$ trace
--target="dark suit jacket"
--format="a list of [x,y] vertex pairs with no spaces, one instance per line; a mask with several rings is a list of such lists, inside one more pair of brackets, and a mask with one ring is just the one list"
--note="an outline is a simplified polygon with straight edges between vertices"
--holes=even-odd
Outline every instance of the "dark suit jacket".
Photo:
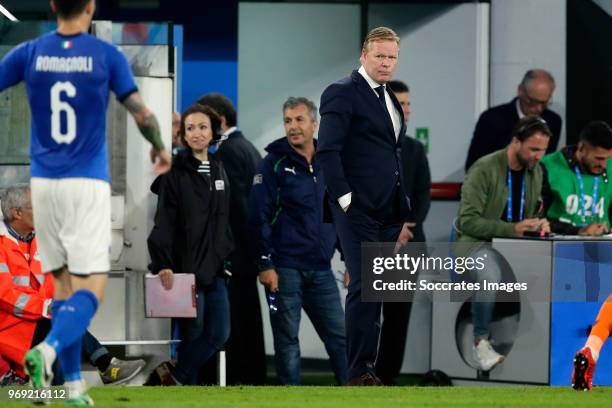
[[337,203],[337,199],[347,193],[352,192],[351,206],[359,209],[375,219],[380,219],[380,215],[387,211],[394,197],[396,187],[400,182],[400,218],[405,219],[408,215],[410,203],[404,189],[401,159],[401,144],[406,132],[401,107],[392,92],[386,93],[400,114],[402,125],[397,143],[390,116],[364,78],[355,70],[351,75],[329,86],[322,94],[320,108],[321,119],[316,157],[323,171],[327,185],[327,192],[333,203]]
[[241,131],[237,130],[230,134],[228,139],[222,142],[216,154],[222,161],[230,183],[230,224],[235,242],[235,248],[229,259],[231,263],[231,272],[235,278],[251,278],[257,274],[257,268],[253,261],[252,243],[250,240],[251,234],[248,224],[248,199],[254,177],[261,158],[260,154],[250,141],[246,139]]
[[411,200],[411,211],[408,220],[417,224],[412,230],[414,237],[413,242],[425,242],[425,237],[423,224],[429,210],[431,201],[431,178],[429,166],[425,150],[422,143],[410,137],[406,136],[403,140],[402,147],[402,157],[403,171],[406,191]]
[[[469,149],[465,165],[466,172],[473,163],[481,157],[498,150],[505,148],[510,142],[512,138],[512,130],[519,119],[518,113],[516,107],[516,97],[511,102],[488,109],[482,113],[476,125],[471,143]],[[552,137],[548,146],[547,153],[556,151],[561,131],[562,121],[560,116],[554,112],[547,109],[540,115],[547,123],[552,133]]]

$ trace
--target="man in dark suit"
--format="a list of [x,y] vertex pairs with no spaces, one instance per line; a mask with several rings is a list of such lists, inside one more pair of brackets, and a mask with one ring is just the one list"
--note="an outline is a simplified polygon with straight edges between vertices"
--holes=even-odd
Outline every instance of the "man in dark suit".
[[199,98],[198,103],[209,106],[219,113],[221,120],[221,140],[212,153],[216,154],[221,160],[227,173],[230,184],[230,223],[236,248],[229,258],[230,264],[228,268],[232,274],[228,287],[231,311],[231,328],[230,337],[226,345],[227,357],[227,384],[250,384],[257,385],[264,384],[266,379],[266,367],[263,337],[263,327],[257,285],[258,268],[254,261],[250,239],[251,235],[248,225],[248,198],[254,177],[261,158],[259,152],[237,127],[237,113],[231,101],[224,95],[217,93],[209,93]]
[[387,242],[406,243],[412,235],[409,229],[415,224],[405,222],[410,212],[410,201],[404,189],[401,159],[401,144],[405,134],[405,125],[402,110],[396,97],[384,87],[395,71],[399,53],[399,38],[390,28],[380,27],[369,32],[364,41],[360,59],[362,66],[347,77],[329,86],[321,96],[319,141],[316,157],[323,171],[327,184],[328,205],[337,230],[350,278],[346,303],[347,350],[349,371],[349,385],[382,385],[375,372],[380,321],[381,303],[361,303],[361,243],[366,242]]
[[[409,220],[417,224],[411,230],[413,236],[409,242],[425,242],[425,237],[423,225],[430,207],[431,197],[431,179],[429,165],[423,144],[410,136],[405,136],[402,141],[401,152],[405,189],[407,194],[411,199],[411,209]],[[376,374],[385,385],[393,385],[402,365],[412,304],[411,302],[384,302],[382,309],[383,321],[378,356],[376,364]],[[402,81],[394,80],[387,83],[388,88],[394,93],[403,111],[405,123],[408,124],[411,113],[411,99],[409,87]]]
[[466,173],[473,163],[481,157],[505,147],[509,144],[512,138],[512,130],[519,119],[525,116],[539,116],[546,121],[548,126],[552,133],[548,147],[547,153],[556,151],[561,132],[562,122],[561,117],[556,113],[548,109],[555,87],[554,77],[547,71],[540,69],[533,69],[526,72],[518,88],[516,97],[508,103],[490,108],[482,113],[476,125],[466,161],[465,166]]

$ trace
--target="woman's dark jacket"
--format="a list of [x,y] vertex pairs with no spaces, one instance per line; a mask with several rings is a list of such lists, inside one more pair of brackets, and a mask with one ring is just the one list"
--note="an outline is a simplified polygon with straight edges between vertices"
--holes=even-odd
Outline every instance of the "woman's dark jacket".
[[186,149],[178,153],[174,158],[172,169],[165,175],[158,177],[151,187],[151,191],[158,195],[158,201],[154,227],[148,239],[148,246],[152,262],[151,271],[156,275],[161,269],[169,268],[175,273],[195,273],[196,283],[199,288],[211,284],[216,276],[222,276],[224,269],[224,261],[233,249],[233,242],[229,222],[229,183],[221,162],[209,155],[211,176],[202,175],[197,171],[201,162],[195,158],[190,150]]

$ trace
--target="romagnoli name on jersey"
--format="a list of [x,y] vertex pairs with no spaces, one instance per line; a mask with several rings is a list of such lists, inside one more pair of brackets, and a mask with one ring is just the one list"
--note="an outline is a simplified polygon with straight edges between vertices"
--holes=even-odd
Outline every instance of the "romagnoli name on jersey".
[[93,57],[89,56],[60,57],[54,56],[37,56],[35,70],[41,72],[71,73],[78,72],[93,72]]

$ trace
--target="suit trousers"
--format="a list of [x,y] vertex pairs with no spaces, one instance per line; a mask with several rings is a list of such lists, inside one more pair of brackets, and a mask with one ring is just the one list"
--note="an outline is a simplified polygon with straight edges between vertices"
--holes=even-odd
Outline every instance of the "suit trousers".
[[384,302],[382,308],[382,313],[383,319],[378,356],[376,366],[376,374],[385,385],[393,385],[395,378],[399,375],[403,361],[408,328],[412,304],[411,302]]
[[350,276],[345,312],[347,350],[348,378],[351,379],[359,377],[367,372],[375,374],[376,361],[380,329],[381,302],[361,302],[361,242],[396,242],[402,227],[402,223],[383,223],[369,216],[359,209],[351,206],[346,214],[337,203],[330,202],[331,211],[343,252],[346,266]]
[[[412,308],[412,302],[384,302],[382,308],[382,326],[377,360],[376,369],[376,375],[380,378],[384,385],[395,385],[395,379],[400,373],[401,367],[403,363],[411,310]],[[409,247],[405,247],[403,251],[409,255],[415,257],[427,253],[423,231],[418,229],[411,229],[415,237],[411,242]],[[413,275],[407,279],[417,284],[418,275]]]

